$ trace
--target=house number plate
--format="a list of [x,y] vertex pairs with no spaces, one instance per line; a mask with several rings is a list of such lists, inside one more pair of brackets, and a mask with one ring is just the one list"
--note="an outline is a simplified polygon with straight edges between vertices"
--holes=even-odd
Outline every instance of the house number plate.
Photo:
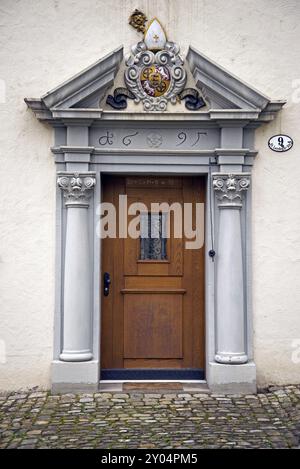
[[270,149],[276,152],[284,152],[289,150],[293,146],[293,142],[292,138],[286,135],[283,135],[279,134],[281,135],[276,135],[270,138],[268,142],[268,145]]

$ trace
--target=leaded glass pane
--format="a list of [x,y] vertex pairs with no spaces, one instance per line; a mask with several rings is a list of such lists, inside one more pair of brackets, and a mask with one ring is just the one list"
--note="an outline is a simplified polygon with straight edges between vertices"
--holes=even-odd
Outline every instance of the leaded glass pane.
[[165,224],[166,222],[166,218],[165,214],[161,213],[152,213],[150,212],[146,213],[141,213],[141,249],[140,260],[164,260],[167,258],[166,251],[166,228]]

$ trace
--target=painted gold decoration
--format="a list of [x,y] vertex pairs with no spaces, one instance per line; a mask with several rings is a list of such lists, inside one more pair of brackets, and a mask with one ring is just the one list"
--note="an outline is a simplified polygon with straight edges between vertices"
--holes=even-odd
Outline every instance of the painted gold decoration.
[[135,9],[133,13],[131,15],[129,19],[129,23],[132,27],[136,29],[140,32],[145,32],[145,24],[147,21],[147,19],[144,13],[137,9]]
[[155,97],[162,96],[166,92],[170,85],[170,74],[168,68],[162,65],[160,67],[156,64],[154,64],[149,67],[145,67],[142,71],[140,76],[142,88],[143,88],[147,95]]

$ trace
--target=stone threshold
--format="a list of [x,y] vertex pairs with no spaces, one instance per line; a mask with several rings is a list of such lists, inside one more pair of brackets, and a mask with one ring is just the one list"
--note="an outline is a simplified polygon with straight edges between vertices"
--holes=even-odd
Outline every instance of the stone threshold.
[[99,385],[99,392],[137,392],[156,393],[188,392],[192,392],[209,393],[210,391],[206,383],[190,382],[131,382],[133,381],[125,382],[108,382],[102,381]]

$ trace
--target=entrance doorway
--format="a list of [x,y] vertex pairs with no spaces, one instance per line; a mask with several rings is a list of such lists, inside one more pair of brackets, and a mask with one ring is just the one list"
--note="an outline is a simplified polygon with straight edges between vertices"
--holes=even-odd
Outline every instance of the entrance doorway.
[[[203,242],[190,248],[192,244],[187,232],[188,217],[186,206],[191,207],[190,229],[194,229],[199,222],[204,225],[204,216],[199,221],[196,205],[204,207],[206,179],[202,177],[142,176],[104,176],[102,182],[102,202],[109,203],[114,207],[117,226],[115,231],[107,226],[114,217],[107,218],[103,227],[110,235],[102,240],[102,283],[101,288],[102,302],[101,335],[101,380],[124,380],[165,380],[204,379],[204,247]],[[120,211],[127,212],[129,207],[129,215],[125,217]],[[131,233],[135,228],[137,234],[131,237]],[[103,214],[105,219],[108,213],[107,209]],[[204,234],[204,226],[201,229]]]

